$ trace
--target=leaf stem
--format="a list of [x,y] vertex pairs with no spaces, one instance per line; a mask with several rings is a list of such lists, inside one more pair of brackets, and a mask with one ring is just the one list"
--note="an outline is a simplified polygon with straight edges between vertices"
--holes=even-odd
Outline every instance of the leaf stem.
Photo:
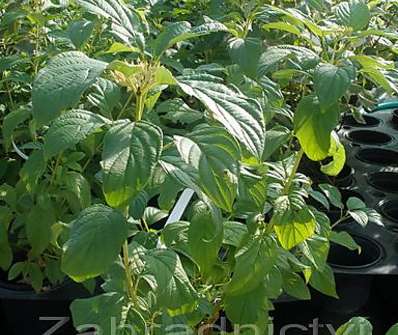
[[141,120],[143,115],[145,98],[145,94],[138,94],[137,97],[136,106],[135,117],[135,121],[139,121]]
[[298,151],[295,161],[291,174],[290,174],[286,184],[285,184],[283,192],[284,194],[288,194],[289,191],[292,183],[296,174],[300,163],[304,153],[304,152],[302,148]]
[[[127,287],[127,292],[130,299],[134,302],[136,301],[136,292],[134,286],[133,279],[133,275],[131,271],[128,244],[128,240],[126,239],[123,245],[122,255],[123,259],[123,263],[125,270],[126,281]],[[127,219],[128,213],[128,206],[124,211],[125,216]]]

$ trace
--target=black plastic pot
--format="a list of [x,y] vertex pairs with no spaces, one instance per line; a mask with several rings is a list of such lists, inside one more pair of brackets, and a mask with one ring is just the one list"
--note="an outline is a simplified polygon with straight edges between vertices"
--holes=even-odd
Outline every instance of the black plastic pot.
[[386,226],[386,228],[396,233],[398,233],[398,199],[393,199],[395,200],[391,200],[383,201],[379,206],[379,211],[382,215],[385,218],[390,221]]
[[353,177],[354,173],[354,169],[351,167],[347,165],[345,165],[341,172],[335,177],[328,177],[329,181],[329,182],[338,187],[343,188],[349,187],[352,186],[354,180]]
[[356,158],[363,162],[370,164],[384,166],[398,166],[398,152],[392,150],[376,148],[367,148],[357,151]]
[[361,248],[361,254],[356,251],[352,251],[337,244],[331,243],[328,262],[335,271],[336,287],[339,299],[335,299],[326,297],[323,305],[325,311],[329,311],[333,313],[342,314],[352,313],[359,310],[365,306],[369,298],[371,290],[372,276],[361,274],[361,270],[366,269],[375,265],[382,261],[385,253],[383,247],[373,240],[365,236],[355,234],[351,234],[354,239]]
[[6,335],[38,334],[43,334],[58,322],[64,318],[68,321],[61,329],[57,330],[56,334],[61,335],[69,335],[77,333],[73,327],[69,307],[70,303],[75,299],[89,296],[88,292],[81,286],[66,280],[64,284],[45,293],[37,294],[27,286],[0,281],[0,299],[3,305],[4,319],[10,331]]
[[398,193],[398,173],[392,172],[375,172],[377,173],[373,173],[368,176],[368,181],[369,185],[382,192],[387,193]]
[[349,127],[373,127],[378,126],[381,122],[380,120],[374,117],[366,115],[363,115],[363,117],[365,121],[365,123],[360,123],[357,121],[355,119],[352,115],[348,115],[343,118],[343,125]]
[[349,132],[348,131],[347,137],[350,141],[356,144],[375,145],[382,145],[387,144],[393,140],[393,138],[389,135],[385,133],[379,131],[369,130],[353,130]]

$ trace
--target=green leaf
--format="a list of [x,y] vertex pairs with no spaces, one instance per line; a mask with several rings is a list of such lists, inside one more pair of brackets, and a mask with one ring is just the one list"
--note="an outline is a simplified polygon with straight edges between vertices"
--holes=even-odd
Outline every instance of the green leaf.
[[398,324],[393,326],[388,330],[389,331],[385,334],[388,335],[398,335]]
[[142,258],[145,264],[142,275],[151,287],[156,296],[158,305],[163,308],[167,309],[169,315],[174,316],[191,312],[196,308],[197,298],[197,293],[190,282],[179,257],[176,253],[170,250],[154,249],[146,252]]
[[210,276],[213,266],[216,265],[223,239],[223,227],[221,213],[220,213],[214,209],[209,208],[205,203],[201,202],[194,206],[191,221],[188,232],[188,242],[190,253],[193,259],[199,267],[201,273],[205,279]]
[[214,118],[218,121],[236,138],[241,142],[250,153],[260,160],[264,149],[265,135],[265,125],[263,112],[258,102],[247,97],[225,86],[220,78],[205,74],[195,74],[190,76],[186,76],[178,78],[179,84],[183,91],[190,96],[194,96],[204,104]]
[[346,159],[346,153],[344,145],[340,141],[338,136],[334,131],[331,136],[331,146],[329,151],[329,155],[332,159],[329,163],[321,166],[320,170],[325,174],[331,176],[337,176],[343,169],[345,165]]
[[5,226],[1,221],[0,226],[0,268],[6,271],[8,270],[12,263],[13,257],[11,246],[10,246],[8,238],[8,231]]
[[49,246],[52,236],[52,231],[51,227],[56,223],[56,219],[54,209],[50,201],[46,201],[46,203],[37,205],[33,207],[29,213],[26,218],[26,232],[28,240],[31,245],[32,249],[32,256],[38,256]]
[[128,7],[122,0],[77,0],[77,3],[93,14],[106,18],[111,22],[111,32],[122,41],[126,43],[130,46],[137,46],[142,50],[144,49],[145,41],[142,30],[143,30],[142,23],[139,15]]
[[331,106],[324,110],[319,103],[317,98],[313,96],[305,96],[299,103],[294,118],[294,128],[296,136],[299,140],[301,146],[308,157],[312,160],[317,161],[325,159],[329,155],[331,144],[331,134],[334,128],[337,126],[340,114],[338,105]]
[[254,289],[249,292],[239,295],[226,295],[225,297],[224,306],[228,319],[234,322],[234,324],[246,325],[251,324],[257,321],[259,317],[259,313],[267,314],[269,304],[266,296],[266,292],[263,282]]
[[149,227],[150,226],[163,219],[167,217],[168,217],[169,213],[167,211],[161,210],[157,208],[153,207],[146,207],[143,215],[143,219]]
[[349,210],[355,210],[364,209],[366,208],[366,204],[360,199],[355,197],[350,197],[347,201],[346,205]]
[[287,222],[277,222],[274,227],[277,237],[283,248],[289,250],[313,236],[315,232],[316,224],[315,219],[306,208],[298,212],[294,213]]
[[72,314],[74,327],[80,332],[92,329],[92,325],[95,325],[96,330],[100,329],[102,335],[111,335],[111,318],[114,318],[116,325],[118,325],[121,320],[124,302],[124,298],[115,292],[110,293],[105,293],[91,298],[81,299],[77,299],[73,301],[70,307]]
[[221,208],[231,213],[232,208],[237,192],[237,179],[239,174],[238,163],[240,156],[240,152],[238,144],[232,136],[230,136],[224,128],[205,126],[191,133],[186,137],[175,136],[175,142],[178,150],[183,160],[198,171],[200,183],[199,184],[203,191]]
[[[366,335],[372,335],[373,328],[370,322],[364,318],[358,317],[354,317],[356,318],[353,318],[347,323],[342,326],[337,330],[336,335],[359,335],[357,334]],[[389,335],[391,334],[386,334]]]
[[103,78],[99,78],[93,86],[94,90],[87,98],[91,104],[99,109],[101,114],[108,117],[112,117],[112,112],[118,104],[121,99],[121,90],[119,86],[113,82],[109,80]]
[[367,27],[371,18],[371,14],[367,4],[364,0],[351,0],[349,1],[345,1],[337,5],[336,10],[336,15],[339,21],[343,24],[350,27],[355,31],[363,29]]
[[302,300],[308,300],[312,297],[311,296],[310,292],[304,280],[301,276],[296,273],[292,272],[283,272],[283,288],[286,292],[286,293],[295,298]]
[[222,24],[216,21],[207,22],[203,24],[196,27],[192,27],[190,23],[186,21],[176,22],[169,25],[160,33],[154,41],[152,45],[152,52],[155,58],[159,58],[163,52],[175,44],[182,41],[201,36],[207,35],[214,32],[227,31],[229,30]]
[[312,190],[309,193],[310,196],[314,199],[320,203],[328,210],[330,209],[329,201],[328,200],[325,196],[325,195],[318,191]]
[[45,156],[43,150],[36,150],[32,153],[31,153],[28,159],[23,166],[20,172],[21,179],[27,184],[27,187],[30,191],[36,186],[39,179],[43,175],[46,170],[47,166]]
[[230,245],[230,246],[239,247],[247,233],[248,233],[248,229],[246,225],[239,222],[231,221],[227,221],[225,222],[224,223],[224,231],[223,244]]
[[95,81],[107,67],[107,63],[97,60],[91,59],[82,53],[77,51],[72,51],[59,54],[56,56],[42,69],[39,72],[33,83],[32,93],[33,113],[35,119],[40,125],[47,124],[52,120],[56,118],[62,110],[75,106],[79,101],[81,96]]
[[342,208],[344,207],[342,203],[342,197],[340,192],[336,187],[329,184],[320,184],[319,186],[320,188],[327,197],[333,206],[337,207],[338,208]]
[[329,265],[325,264],[323,269],[319,269],[314,271],[310,279],[310,283],[312,287],[324,294],[333,297],[338,298],[336,291],[336,287],[335,282],[333,271]]
[[262,40],[257,38],[249,38],[244,39],[240,38],[235,38],[230,41],[229,46],[229,51],[232,61],[240,66],[240,67],[245,74],[251,77],[255,77],[257,72],[258,62],[262,52]]
[[105,124],[109,123],[109,121],[101,116],[85,110],[73,110],[66,113],[57,118],[50,126],[44,137],[44,149],[46,157],[50,158],[57,155],[63,151],[74,146],[95,132]]
[[332,64],[328,64],[322,63],[317,66],[314,72],[314,88],[320,104],[324,108],[328,107],[339,101],[339,100],[347,91],[351,84],[351,69],[346,67],[339,67]]
[[81,282],[97,276],[103,274],[116,259],[120,252],[123,243],[127,237],[127,225],[123,216],[121,213],[108,207],[101,205],[94,205],[81,212],[77,219],[73,222],[68,240],[63,247],[64,253],[62,259],[62,270],[77,282]]
[[181,99],[175,98],[177,99],[173,99],[167,100],[159,104],[157,108],[157,111],[161,116],[163,118],[174,123],[178,122],[182,124],[191,124],[198,121],[204,117],[203,113],[191,108]]
[[369,218],[366,212],[367,211],[359,210],[351,210],[347,212],[354,220],[362,226],[364,227],[368,224]]
[[356,250],[361,251],[361,248],[355,241],[348,232],[344,231],[339,232],[333,231],[332,231],[330,235],[330,240],[335,243],[345,247],[352,251]]
[[31,117],[31,109],[25,106],[23,106],[7,114],[6,115],[3,120],[2,127],[2,132],[6,147],[7,148],[9,148],[14,130],[21,124],[23,123]]
[[71,192],[77,201],[78,206],[76,206],[75,211],[77,212],[90,206],[91,202],[91,189],[89,183],[84,176],[79,173],[72,171],[68,171],[63,177],[64,184],[67,191]]
[[73,44],[77,49],[81,49],[82,46],[84,46],[90,37],[92,33],[95,26],[94,22],[85,20],[80,20],[82,21],[77,21],[73,22],[69,25],[67,33]]
[[282,145],[288,141],[291,136],[291,134],[290,130],[282,126],[276,126],[266,132],[265,145],[264,151],[262,157],[264,161],[269,159],[273,153],[277,151]]
[[230,281],[226,288],[225,293],[230,296],[239,296],[255,290],[261,282],[263,282],[265,276],[271,270],[277,259],[276,251],[277,246],[274,240],[268,236],[266,238],[249,236],[245,238],[240,247],[236,252],[235,257],[235,265],[234,272]]
[[102,157],[102,166],[104,174],[103,179],[103,184],[106,201],[110,206],[117,207],[124,205],[138,194],[144,188],[151,177],[159,160],[163,144],[163,135],[161,129],[156,126],[145,121],[141,121],[134,123],[127,121],[121,121],[112,127],[105,136]]
[[274,29],[291,33],[296,35],[299,36],[301,35],[301,31],[294,25],[291,24],[287,22],[280,21],[278,22],[273,22],[265,24],[262,26],[265,30],[269,30]]

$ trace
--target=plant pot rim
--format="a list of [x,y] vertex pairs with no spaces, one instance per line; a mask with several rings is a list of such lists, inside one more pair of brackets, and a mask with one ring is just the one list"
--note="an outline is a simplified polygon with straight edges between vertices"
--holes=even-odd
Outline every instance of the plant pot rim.
[[[392,149],[380,148],[362,148],[356,152],[355,157],[362,162],[373,165],[384,166],[398,166],[398,159],[395,164],[393,163],[389,163],[387,164],[383,162],[376,159],[372,160],[362,156],[367,154],[374,155],[376,151],[377,153],[381,155],[396,155],[398,158],[398,152]],[[390,160],[395,162],[395,160]]]
[[[348,140],[355,144],[369,145],[373,145],[378,146],[390,144],[394,139],[392,136],[382,131],[377,130],[365,129],[354,129],[347,132],[346,137]],[[365,141],[354,138],[353,139],[353,134],[371,135],[375,135],[384,137],[385,139],[384,141],[380,141],[376,142],[372,141]]]
[[385,259],[386,252],[385,248],[377,241],[363,234],[355,232],[350,232],[350,234],[356,241],[359,240],[365,241],[370,244],[374,247],[378,249],[378,255],[375,259],[368,263],[363,265],[346,265],[336,264],[328,261],[328,264],[334,269],[340,270],[344,270],[349,273],[351,269],[352,271],[363,270],[368,269],[378,264],[383,261],[384,257]]
[[[375,172],[368,175],[367,180],[368,184],[375,189],[381,192],[386,193],[394,194],[398,193],[398,172],[388,171],[383,171],[379,172]],[[375,177],[376,179],[385,178],[393,180],[395,178],[397,181],[397,185],[396,189],[389,189],[381,187],[381,185],[378,185],[377,181],[375,181]]]

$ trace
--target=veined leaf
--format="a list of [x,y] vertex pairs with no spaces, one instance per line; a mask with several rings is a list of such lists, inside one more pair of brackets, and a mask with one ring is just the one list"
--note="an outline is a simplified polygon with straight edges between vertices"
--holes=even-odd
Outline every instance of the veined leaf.
[[329,155],[331,144],[331,134],[333,129],[337,126],[339,117],[339,109],[338,105],[333,105],[325,109],[320,105],[317,98],[313,96],[304,96],[297,107],[297,110],[294,116],[294,128],[296,136],[299,140],[302,147],[307,156],[312,160],[317,161],[324,159]]
[[144,49],[145,41],[142,30],[142,23],[139,15],[132,10],[121,0],[77,0],[77,3],[85,8],[92,13],[103,17],[111,21],[111,25],[112,33],[124,42],[132,46],[136,45],[142,50]]
[[233,203],[237,194],[238,162],[240,155],[239,145],[232,136],[230,136],[226,130],[220,127],[202,127],[185,137],[175,136],[175,142],[178,150],[183,160],[188,164],[192,166],[198,171],[200,183],[199,184],[202,189],[218,206],[231,213]]
[[44,138],[44,151],[47,158],[50,158],[75,145],[86,138],[88,136],[96,131],[104,125],[110,122],[110,121],[99,115],[85,110],[73,110],[62,115],[55,120],[50,126]]
[[352,78],[351,75],[352,69],[347,67],[339,67],[332,64],[324,64],[324,63],[317,66],[314,73],[314,88],[319,101],[322,107],[328,107],[336,103],[346,92],[350,86]]
[[336,15],[340,22],[345,25],[352,27],[355,31],[363,29],[367,27],[369,23],[371,16],[370,11],[367,4],[364,0],[352,0],[348,1],[345,1],[338,4],[336,8]]
[[87,99],[91,104],[99,109],[101,114],[111,118],[113,109],[115,108],[121,99],[121,90],[119,86],[115,83],[109,80],[103,78],[99,78],[96,84],[93,85],[94,91],[88,95]]
[[103,179],[103,184],[106,201],[110,206],[117,207],[124,205],[144,188],[152,175],[161,154],[163,143],[163,135],[161,129],[156,126],[145,121],[141,121],[134,123],[124,120],[112,126],[105,136],[102,157],[102,166],[104,174]]
[[157,249],[149,250],[141,257],[144,262],[144,269],[142,273],[143,278],[146,280],[156,294],[157,302],[161,307],[166,308],[170,315],[174,316],[191,312],[196,308],[197,294],[195,290],[190,282],[179,257],[176,253],[170,250]]
[[34,81],[32,91],[33,115],[37,122],[42,125],[48,123],[57,117],[62,110],[75,106],[79,101],[81,96],[87,88],[91,86],[107,67],[107,63],[97,60],[91,59],[82,53],[77,51],[72,51],[59,54],[52,59],[44,68],[40,70]]
[[265,137],[265,125],[263,112],[259,103],[225,86],[220,78],[205,74],[195,74],[178,78],[179,85],[186,94],[194,96],[202,102],[211,113],[214,118],[218,121],[237,139],[242,143],[249,152],[259,159],[262,155],[264,147]]
[[77,282],[82,282],[91,278],[94,278],[104,273],[116,259],[120,252],[123,243],[127,237],[127,226],[125,219],[121,213],[103,205],[94,205],[81,212],[77,219],[73,222],[68,240],[63,247],[64,251],[61,267],[63,271]]

